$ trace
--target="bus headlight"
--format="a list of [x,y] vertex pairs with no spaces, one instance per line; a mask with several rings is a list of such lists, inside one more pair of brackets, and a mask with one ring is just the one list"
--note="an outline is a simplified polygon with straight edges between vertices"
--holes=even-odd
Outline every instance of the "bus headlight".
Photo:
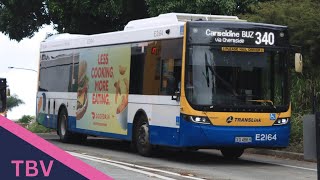
[[194,123],[205,124],[211,124],[210,120],[206,117],[198,116],[187,116],[186,119],[187,120]]
[[289,118],[278,118],[274,123],[274,125],[284,125],[288,123],[289,122]]

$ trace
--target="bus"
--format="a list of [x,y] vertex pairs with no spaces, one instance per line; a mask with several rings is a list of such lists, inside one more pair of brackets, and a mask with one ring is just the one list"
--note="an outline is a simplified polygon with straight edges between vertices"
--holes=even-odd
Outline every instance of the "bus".
[[302,70],[302,56],[298,53],[294,54],[294,49],[289,43],[288,27],[284,26],[249,22],[233,16],[175,13],[167,13],[155,17],[131,21],[125,27],[123,31],[112,32],[92,35],[63,34],[52,36],[41,42],[40,53],[39,79],[37,97],[37,121],[46,127],[56,129],[62,142],[83,141],[89,136],[99,136],[129,141],[138,153],[144,156],[150,156],[153,149],[160,146],[187,149],[211,148],[220,150],[225,158],[239,158],[246,148],[259,147],[264,148],[287,147],[289,142],[291,109],[289,91],[289,72],[294,58],[297,72]]

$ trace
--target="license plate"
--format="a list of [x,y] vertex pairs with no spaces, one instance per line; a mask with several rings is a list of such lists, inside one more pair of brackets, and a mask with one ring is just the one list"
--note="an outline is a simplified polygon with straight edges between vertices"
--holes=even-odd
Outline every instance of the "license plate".
[[248,143],[252,142],[252,138],[250,137],[235,137],[235,142],[240,143]]

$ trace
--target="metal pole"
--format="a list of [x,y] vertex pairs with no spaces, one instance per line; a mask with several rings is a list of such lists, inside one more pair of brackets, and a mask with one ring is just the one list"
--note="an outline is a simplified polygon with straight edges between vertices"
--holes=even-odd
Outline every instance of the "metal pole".
[[316,97],[314,94],[312,97],[312,112],[314,115],[317,110],[316,103]]
[[312,88],[312,112],[314,115],[317,110],[317,106],[316,102],[317,100],[315,88],[315,85],[313,85]]
[[316,144],[317,160],[317,179],[320,180],[320,112],[316,112]]
[[27,68],[13,67],[7,67],[10,69],[16,69],[25,70],[37,72],[36,70]]

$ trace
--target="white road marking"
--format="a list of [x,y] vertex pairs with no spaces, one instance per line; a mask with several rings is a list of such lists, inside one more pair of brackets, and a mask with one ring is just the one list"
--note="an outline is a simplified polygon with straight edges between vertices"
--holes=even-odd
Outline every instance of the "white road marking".
[[108,162],[105,160],[99,160],[95,158],[92,158],[84,156],[80,154],[71,153],[69,152],[71,155],[84,159],[90,160],[92,161],[101,163],[110,165],[118,167],[123,169],[132,171],[137,172],[143,174],[145,174],[149,176],[156,177],[160,179],[169,180],[175,180],[175,179],[168,177],[163,176],[153,173],[137,169],[136,169],[122,165],[110,162]]
[[[253,161],[261,163],[265,163],[275,165],[286,167],[298,169],[313,171],[317,172],[317,169],[303,167],[291,165],[278,163],[268,161],[264,161],[258,160],[249,159],[250,160],[248,161]],[[247,159],[245,159],[245,160],[249,160]]]
[[137,169],[134,168],[138,168],[155,172],[158,172],[174,176],[182,177],[187,179],[200,180],[204,180],[204,179],[196,177],[181,175],[181,174],[163,170],[147,167],[129,163],[122,162],[120,161],[116,161],[108,159],[102,158],[86,155],[81,154],[73,152],[67,151],[70,154],[77,157],[87,159],[94,161],[103,163],[119,167],[125,169],[141,173],[146,174],[152,176],[161,176],[161,179],[165,178],[166,179],[173,179],[168,177],[167,177],[156,174],[150,172]]
[[272,164],[286,167],[300,169],[306,170],[313,171],[317,172],[317,169],[308,168],[297,166],[290,165],[277,163],[271,163],[267,162],[270,164]]

